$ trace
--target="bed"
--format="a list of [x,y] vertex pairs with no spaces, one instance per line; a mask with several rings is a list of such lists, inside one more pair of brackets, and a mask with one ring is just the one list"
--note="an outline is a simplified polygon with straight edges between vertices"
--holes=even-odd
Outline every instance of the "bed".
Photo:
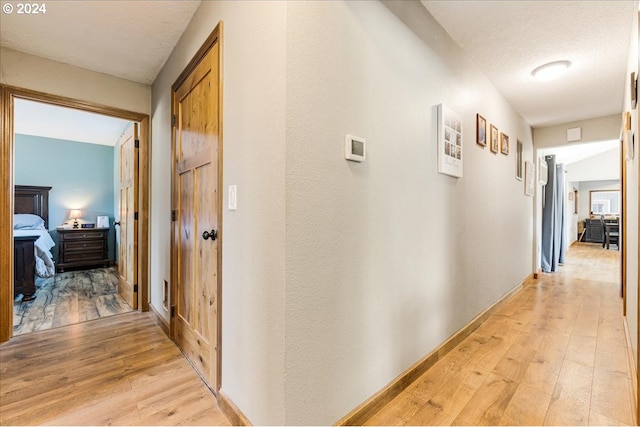
[[49,213],[48,198],[51,187],[35,186],[22,186],[16,185],[14,195],[14,297],[23,294],[23,300],[30,300],[35,292],[35,273],[44,278],[52,276],[55,272],[51,249],[55,244],[48,231],[48,221]]

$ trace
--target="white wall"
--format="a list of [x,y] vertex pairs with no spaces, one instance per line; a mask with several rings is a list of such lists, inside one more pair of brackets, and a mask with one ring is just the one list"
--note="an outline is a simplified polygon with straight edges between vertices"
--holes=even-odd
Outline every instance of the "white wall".
[[[221,187],[225,196],[223,219],[222,314],[222,389],[254,424],[284,424],[284,260],[285,98],[285,2],[268,2],[204,1],[153,85],[152,131],[153,135],[151,213],[151,299],[153,307],[167,317],[162,307],[162,279],[170,281],[170,223],[171,86],[220,20],[224,20],[223,43],[223,158],[224,166]],[[226,210],[226,187],[231,184],[238,185],[238,210],[233,212]]]
[[[626,250],[627,282],[627,321],[631,337],[634,357],[638,363],[638,265],[640,261],[638,257],[639,243],[638,225],[639,221],[639,170],[638,139],[640,126],[638,122],[639,118],[637,108],[631,109],[629,91],[625,89],[625,97],[623,105],[624,111],[631,111],[632,122],[632,130],[636,136],[635,149],[636,153],[633,160],[626,162],[627,171],[626,178],[627,189],[626,194],[627,209]],[[627,76],[633,71],[638,75],[639,66],[638,45],[638,19],[635,19],[633,32],[631,38]]]
[[576,142],[567,142],[567,137],[566,133],[567,129],[578,127],[582,129],[581,134],[582,138],[580,143],[586,143],[600,141],[608,141],[614,139],[618,139],[620,135],[620,126],[621,118],[618,114],[609,116],[580,121],[545,127],[541,127],[533,129],[533,138],[536,149],[566,145],[576,145]]
[[567,173],[567,179],[574,181],[591,181],[616,180],[620,180],[620,148],[618,147],[574,163],[566,164],[565,168]]
[[81,68],[31,55],[5,48],[0,48],[0,83],[18,87],[90,102],[139,113],[150,114],[151,90],[149,86]]
[[[524,195],[524,183],[515,178],[515,140],[523,140],[525,160],[532,160],[531,128],[510,106],[419,2],[359,2],[287,2],[287,27],[286,334],[286,424],[330,424],[336,422],[526,278],[531,273],[533,199]],[[436,173],[435,104],[444,103],[463,117],[465,157],[464,178],[458,179]],[[476,112],[508,134],[513,142],[509,157],[475,145]],[[359,164],[344,160],[344,137],[350,132],[367,140],[367,161]]]
[[[567,180],[565,186],[566,190],[565,211],[565,224],[568,224],[565,228],[565,240],[567,247],[577,240],[578,236],[578,223],[579,217],[578,213],[575,213],[575,197],[574,190],[580,190],[580,183],[578,182],[570,181],[567,176]],[[580,197],[578,194],[578,204],[580,201]]]

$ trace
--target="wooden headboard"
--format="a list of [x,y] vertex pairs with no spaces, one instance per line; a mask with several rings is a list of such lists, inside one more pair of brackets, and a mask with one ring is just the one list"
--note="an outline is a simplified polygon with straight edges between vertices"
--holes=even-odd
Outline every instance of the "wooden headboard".
[[48,230],[49,220],[49,192],[52,187],[36,186],[30,186],[16,185],[14,195],[14,213],[24,214],[23,213],[39,215],[44,220],[46,229]]

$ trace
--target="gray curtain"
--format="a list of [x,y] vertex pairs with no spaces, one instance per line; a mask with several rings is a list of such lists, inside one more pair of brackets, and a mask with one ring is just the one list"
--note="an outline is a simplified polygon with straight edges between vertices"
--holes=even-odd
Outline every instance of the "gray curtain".
[[542,223],[542,248],[541,267],[544,272],[552,272],[556,271],[558,264],[563,264],[565,259],[564,246],[564,220],[565,182],[564,165],[560,164],[556,165],[555,159],[555,155],[550,155],[543,158],[547,162],[548,170],[548,178],[547,183],[544,189]]

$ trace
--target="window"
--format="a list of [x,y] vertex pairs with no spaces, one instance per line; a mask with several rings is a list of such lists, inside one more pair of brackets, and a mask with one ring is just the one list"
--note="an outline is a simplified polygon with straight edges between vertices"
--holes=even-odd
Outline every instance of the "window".
[[592,190],[590,193],[590,210],[593,215],[603,215],[612,214],[616,215],[620,214],[620,190],[612,190],[600,191]]

